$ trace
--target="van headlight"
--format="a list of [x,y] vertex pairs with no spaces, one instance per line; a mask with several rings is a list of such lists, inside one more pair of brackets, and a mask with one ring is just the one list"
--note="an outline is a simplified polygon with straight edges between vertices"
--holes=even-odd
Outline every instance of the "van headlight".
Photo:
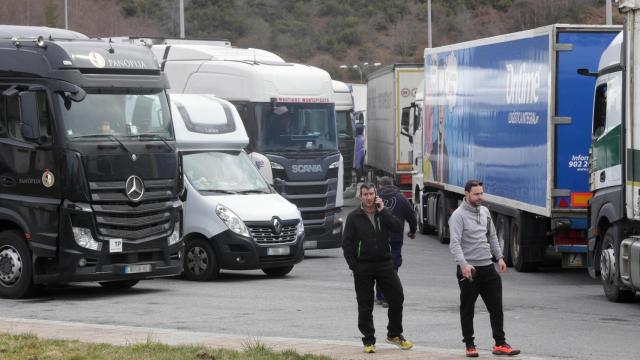
[[219,218],[224,222],[229,229],[237,234],[247,237],[251,237],[250,233],[247,227],[241,219],[232,211],[224,205],[218,204],[216,207],[216,213]]
[[174,226],[174,230],[168,238],[168,245],[171,246],[177,243],[181,240],[180,231],[180,222],[176,221]]
[[340,164],[340,161],[336,161],[329,165],[329,169],[336,168],[338,168]]
[[303,221],[301,218],[299,222],[297,225],[297,236],[299,237],[303,235],[304,233],[304,228]]
[[282,166],[281,164],[274,162],[269,163],[271,164],[271,168],[273,169],[284,170],[283,164]]
[[87,228],[73,227],[72,226],[72,230],[75,241],[79,246],[92,250],[99,251],[101,250],[102,243],[95,241],[91,233],[91,230]]

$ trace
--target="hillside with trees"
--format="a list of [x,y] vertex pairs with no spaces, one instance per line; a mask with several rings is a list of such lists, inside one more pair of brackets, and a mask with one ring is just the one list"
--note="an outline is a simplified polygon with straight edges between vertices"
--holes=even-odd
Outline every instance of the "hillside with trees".
[[[185,0],[185,28],[187,37],[206,39],[228,39],[234,46],[263,48],[277,53],[289,61],[313,64],[327,70],[336,78],[352,81],[359,81],[359,72],[339,69],[341,64],[412,62],[422,62],[422,53],[427,44],[427,0]],[[605,24],[605,0],[432,0],[433,47],[557,23]],[[70,28],[94,36],[114,36],[129,35],[177,37],[179,33],[178,0],[68,0]],[[0,23],[13,24],[46,25],[64,27],[64,0],[5,0],[0,2]],[[614,23],[621,24],[623,19],[614,8]]]

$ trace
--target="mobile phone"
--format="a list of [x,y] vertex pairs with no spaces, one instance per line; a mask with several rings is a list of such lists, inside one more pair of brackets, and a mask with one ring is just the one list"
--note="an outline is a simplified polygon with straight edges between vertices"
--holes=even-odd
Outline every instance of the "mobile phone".
[[375,203],[376,205],[376,209],[380,210],[381,208],[381,204],[377,201],[380,199],[377,195],[376,197]]

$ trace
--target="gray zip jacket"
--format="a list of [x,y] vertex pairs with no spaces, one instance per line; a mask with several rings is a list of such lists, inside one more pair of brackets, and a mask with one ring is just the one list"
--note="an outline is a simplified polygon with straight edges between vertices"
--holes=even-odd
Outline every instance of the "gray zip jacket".
[[[475,207],[471,205],[464,199],[458,208],[454,211],[449,220],[450,238],[450,243],[449,247],[458,265],[469,264],[473,266],[484,266],[492,264],[491,258],[492,254],[497,259],[502,258],[502,251],[500,247],[493,222],[492,222],[489,210],[484,206]],[[486,233],[489,223],[489,234]]]

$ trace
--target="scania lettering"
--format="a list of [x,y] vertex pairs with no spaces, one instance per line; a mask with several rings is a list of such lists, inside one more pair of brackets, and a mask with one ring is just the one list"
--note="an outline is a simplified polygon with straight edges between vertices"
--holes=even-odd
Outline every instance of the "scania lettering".
[[171,117],[165,91],[168,84],[150,51],[142,47],[92,40],[77,32],[41,27],[0,26],[0,151],[3,155],[0,163],[0,296],[15,298],[27,296],[39,285],[87,281],[96,281],[108,288],[129,288],[142,279],[180,274],[182,270],[181,206],[177,196],[181,185]]

